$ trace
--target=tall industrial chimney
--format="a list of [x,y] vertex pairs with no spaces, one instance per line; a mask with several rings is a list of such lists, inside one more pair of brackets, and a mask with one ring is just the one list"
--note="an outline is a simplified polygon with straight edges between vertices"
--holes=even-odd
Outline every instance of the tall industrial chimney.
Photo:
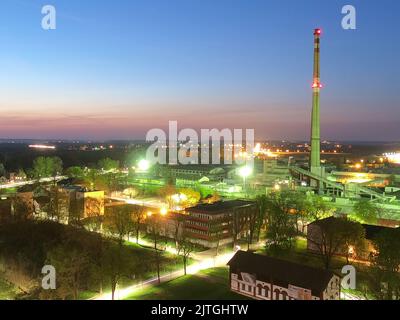
[[313,89],[312,110],[311,127],[311,145],[310,168],[310,172],[318,175],[322,175],[320,161],[320,91],[322,87],[320,80],[320,43],[321,29],[314,29],[314,60],[313,83],[312,87]]

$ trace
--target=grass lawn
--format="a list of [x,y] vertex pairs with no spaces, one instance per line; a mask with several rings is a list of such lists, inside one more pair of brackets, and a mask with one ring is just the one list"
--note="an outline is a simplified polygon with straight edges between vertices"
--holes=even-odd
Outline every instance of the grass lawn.
[[229,286],[229,281],[228,268],[213,268],[202,271],[195,275],[191,275],[183,276],[174,280],[155,286],[142,289],[127,298],[127,300],[197,300],[195,299],[226,300],[230,299],[237,300],[247,299],[230,291]]
[[13,300],[17,294],[17,290],[11,285],[6,282],[1,278],[0,279],[0,300]]

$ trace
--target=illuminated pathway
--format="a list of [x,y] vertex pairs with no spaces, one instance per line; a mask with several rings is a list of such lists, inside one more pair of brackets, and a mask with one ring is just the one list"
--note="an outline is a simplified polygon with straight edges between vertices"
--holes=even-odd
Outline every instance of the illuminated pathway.
[[136,205],[145,206],[151,208],[156,208],[160,209],[166,206],[167,204],[163,202],[156,199],[146,200],[140,200],[129,198],[117,197],[113,196],[109,196],[106,198],[113,200],[124,202],[128,204],[132,204]]
[[[192,264],[187,267],[187,274],[195,274],[200,271],[211,268],[216,267],[226,266],[227,262],[233,257],[234,253],[230,252],[213,258],[206,258],[203,260]],[[153,277],[138,284],[130,286],[125,288],[117,289],[115,293],[115,300],[121,300],[127,298],[138,290],[154,285],[158,285],[158,277]],[[173,280],[180,277],[184,275],[183,270],[179,270],[174,272],[165,274],[160,277],[161,283]],[[101,295],[99,295],[89,300],[112,300],[112,295],[110,291]]]
[[[38,180],[31,180],[19,182],[14,182],[2,184],[0,184],[0,189],[5,189],[12,188],[21,187],[25,185],[31,185],[37,182],[43,183],[44,182],[50,182],[54,181],[54,178],[52,177],[48,178],[42,178]],[[65,176],[58,176],[55,178],[57,181],[62,180],[68,178]]]

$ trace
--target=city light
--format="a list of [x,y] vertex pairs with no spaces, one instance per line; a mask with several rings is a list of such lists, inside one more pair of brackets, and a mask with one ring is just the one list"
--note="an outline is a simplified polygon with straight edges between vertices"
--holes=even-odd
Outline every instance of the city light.
[[252,169],[252,168],[248,166],[243,166],[245,167],[240,168],[239,172],[240,176],[243,176],[241,177],[245,178],[251,175],[253,170]]
[[40,145],[36,145],[36,144],[34,145],[29,145],[29,148],[40,149],[49,149],[53,150],[57,148],[54,146]]
[[177,194],[175,194],[171,196],[171,199],[175,202],[173,203],[178,204],[182,202],[182,201],[186,201],[187,200],[187,196],[185,194],[181,193]]
[[167,215],[168,211],[169,210],[165,207],[162,207],[160,210],[160,214],[163,216]]
[[150,168],[150,164],[148,160],[143,159],[139,161],[138,166],[139,170],[144,172],[149,170],[148,169]]
[[400,153],[385,153],[384,155],[388,160],[391,163],[396,164],[400,164]]

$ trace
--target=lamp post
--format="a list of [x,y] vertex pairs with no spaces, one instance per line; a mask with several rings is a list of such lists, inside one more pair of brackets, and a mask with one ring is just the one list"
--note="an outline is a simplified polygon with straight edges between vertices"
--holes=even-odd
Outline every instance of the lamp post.
[[149,170],[150,166],[150,162],[148,160],[144,159],[143,159],[138,162],[138,169],[142,172],[147,172]]
[[160,210],[160,215],[162,216],[166,216],[168,212],[168,209],[166,207],[162,207]]
[[241,175],[243,179],[243,190],[246,191],[246,178],[251,175],[253,171],[251,167],[247,166],[243,166],[245,167],[240,168],[239,173],[240,177]]

